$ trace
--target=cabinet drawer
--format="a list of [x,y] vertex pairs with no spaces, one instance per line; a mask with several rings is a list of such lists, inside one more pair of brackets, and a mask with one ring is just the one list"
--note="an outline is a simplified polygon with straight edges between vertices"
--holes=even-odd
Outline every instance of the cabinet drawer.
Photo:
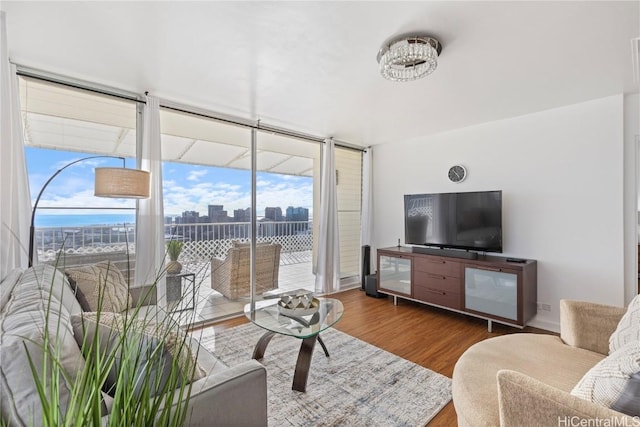
[[459,293],[439,290],[421,286],[414,286],[414,298],[426,302],[436,304],[438,305],[455,309],[461,309],[461,299]]
[[414,261],[414,269],[417,271],[428,272],[436,275],[456,277],[461,277],[461,263],[442,259],[435,257],[416,257]]
[[414,271],[414,282],[416,286],[421,286],[437,290],[460,293],[462,282],[460,278],[448,276],[439,275],[417,271]]

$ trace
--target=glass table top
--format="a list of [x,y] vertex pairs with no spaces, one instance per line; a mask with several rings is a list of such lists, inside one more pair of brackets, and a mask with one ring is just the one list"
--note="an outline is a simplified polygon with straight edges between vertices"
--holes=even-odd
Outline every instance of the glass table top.
[[315,313],[303,316],[294,316],[281,313],[278,307],[278,298],[255,302],[255,310],[251,311],[251,304],[246,304],[244,308],[245,316],[252,322],[258,326],[269,331],[284,335],[288,335],[302,339],[314,336],[338,322],[342,316],[344,311],[343,305],[340,300],[329,298],[317,298],[319,302],[318,309]]

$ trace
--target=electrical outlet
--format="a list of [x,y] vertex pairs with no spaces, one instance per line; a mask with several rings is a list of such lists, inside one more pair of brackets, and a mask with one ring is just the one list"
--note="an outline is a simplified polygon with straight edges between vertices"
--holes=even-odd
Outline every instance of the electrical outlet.
[[551,305],[546,303],[537,302],[537,311],[545,311],[550,312],[551,310]]

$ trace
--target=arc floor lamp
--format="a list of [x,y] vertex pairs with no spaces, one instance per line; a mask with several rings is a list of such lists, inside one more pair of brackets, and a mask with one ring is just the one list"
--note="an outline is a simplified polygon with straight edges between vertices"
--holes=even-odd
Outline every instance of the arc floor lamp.
[[149,172],[137,169],[127,169],[124,157],[104,155],[99,155],[82,158],[74,161],[57,170],[44,184],[39,193],[33,206],[30,225],[29,248],[29,268],[33,265],[35,238],[35,229],[34,224],[36,211],[41,197],[48,185],[63,171],[74,164],[91,159],[100,158],[110,158],[121,159],[123,163],[122,168],[112,167],[101,167],[95,168],[95,172],[94,195],[98,197],[143,199],[149,197],[149,188],[150,176]]

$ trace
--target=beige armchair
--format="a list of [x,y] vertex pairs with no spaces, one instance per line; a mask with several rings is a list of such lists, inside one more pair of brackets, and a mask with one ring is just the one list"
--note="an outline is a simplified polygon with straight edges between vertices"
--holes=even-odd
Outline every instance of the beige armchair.
[[[233,300],[250,295],[250,247],[248,243],[242,243],[234,242],[234,246],[229,249],[225,259],[211,258],[211,287],[222,294],[227,298]],[[264,292],[278,288],[278,280],[281,246],[277,243],[258,243],[256,247],[256,295]]]
[[561,336],[529,333],[520,333],[494,337],[480,342],[469,348],[458,360],[453,372],[452,393],[459,426],[531,426],[594,425],[593,420],[601,419],[600,425],[637,425],[633,418],[603,406],[579,398],[570,394],[571,390],[589,370],[607,356],[610,336],[625,312],[624,308],[579,301],[560,300]]

